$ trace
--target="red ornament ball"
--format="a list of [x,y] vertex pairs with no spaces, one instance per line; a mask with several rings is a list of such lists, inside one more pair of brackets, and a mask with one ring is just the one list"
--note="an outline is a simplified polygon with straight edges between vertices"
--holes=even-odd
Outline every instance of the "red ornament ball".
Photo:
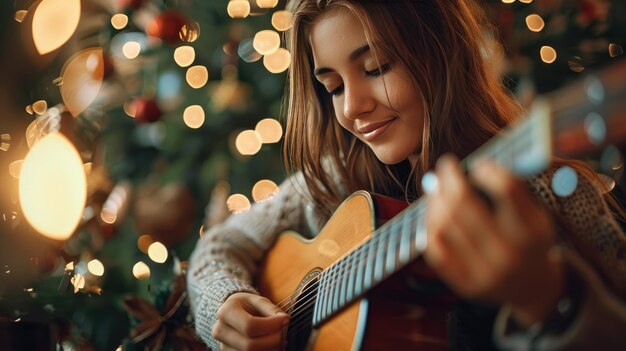
[[140,8],[145,4],[146,0],[119,0],[119,5],[120,3],[121,8],[130,8],[135,9],[135,10]]
[[150,36],[159,38],[165,42],[171,44],[177,43],[182,41],[181,36],[181,31],[184,26],[190,23],[188,19],[177,11],[171,10],[165,10],[158,15],[150,22],[146,28],[146,33]]
[[162,112],[157,103],[154,99],[146,98],[137,98],[133,103],[133,107],[135,111],[135,120],[140,123],[152,123],[157,121],[161,118]]

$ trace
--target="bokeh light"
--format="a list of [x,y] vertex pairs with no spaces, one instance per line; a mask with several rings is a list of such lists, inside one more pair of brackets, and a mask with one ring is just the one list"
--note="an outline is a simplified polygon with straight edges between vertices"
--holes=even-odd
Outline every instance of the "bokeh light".
[[42,55],[49,53],[59,48],[70,39],[77,27],[80,19],[81,11],[81,0],[42,0],[35,10],[32,25],[32,33],[35,46],[38,52]]
[[125,28],[127,25],[129,20],[127,15],[123,14],[116,14],[112,16],[111,20],[111,24],[114,28],[119,30]]
[[206,67],[198,65],[189,68],[186,73],[186,80],[189,85],[194,89],[198,89],[202,87],[207,83],[208,79],[208,71]]
[[195,59],[195,51],[193,47],[189,46],[181,46],[176,48],[174,54],[174,59],[177,64],[181,67],[187,67],[192,64]]
[[250,3],[246,0],[231,0],[227,6],[227,11],[228,15],[232,18],[243,18],[247,17],[250,13]]
[[133,274],[134,277],[138,279],[148,279],[150,276],[150,269],[144,262],[140,261],[134,265],[132,270]]
[[234,194],[229,196],[226,203],[228,210],[233,213],[236,214],[244,212],[250,209],[251,205],[249,199],[245,195],[241,194]]
[[133,117],[134,119],[136,112],[136,108],[133,101],[129,101],[125,103],[124,102],[123,108],[124,112],[130,117]]
[[179,34],[181,40],[185,42],[193,42],[197,40],[200,34],[200,26],[198,22],[192,22],[182,26],[180,31]]
[[32,109],[35,113],[39,115],[43,115],[47,110],[47,102],[44,100],[38,100],[32,104]]
[[94,259],[89,262],[88,263],[88,269],[90,273],[96,276],[102,276],[104,273],[105,269],[103,263],[97,259]]
[[148,254],[151,260],[152,260],[157,263],[162,263],[166,262],[168,257],[168,253],[167,249],[162,243],[158,242],[154,242],[149,246],[148,250]]
[[139,42],[134,41],[130,41],[125,43],[122,47],[122,51],[125,57],[129,59],[133,59],[139,56],[139,55],[141,51],[141,46]]
[[10,147],[11,143],[11,138],[10,134],[6,134],[6,133],[0,135],[0,150],[4,151],[8,151]]
[[264,56],[263,63],[266,69],[270,72],[276,74],[283,72],[289,68],[291,59],[291,55],[288,50],[280,47],[277,51],[271,54]]
[[262,55],[267,55],[271,54],[275,52],[279,49],[280,45],[280,38],[279,34],[275,31],[271,30],[263,30],[256,33],[253,40],[253,46],[256,51]]
[[26,156],[20,173],[19,186],[19,198],[22,210],[26,219],[40,233],[50,238],[58,240],[65,240],[71,236],[79,222],[86,202],[86,178],[82,161],[78,153],[69,140],[59,133],[51,133],[36,143]]
[[279,31],[285,31],[292,26],[292,13],[286,10],[282,10],[274,13],[272,16],[271,22],[274,28]]
[[244,61],[249,63],[257,61],[263,56],[255,50],[253,46],[253,39],[248,38],[241,41],[238,48],[238,54]]
[[254,130],[261,136],[261,140],[263,144],[274,143],[279,142],[282,136],[283,131],[280,122],[274,119],[270,118],[266,118],[258,122]]
[[544,21],[540,15],[536,14],[531,14],[526,17],[526,24],[529,29],[530,30],[534,32],[539,32],[543,29],[545,25]]
[[549,64],[554,62],[555,61],[557,57],[557,53],[555,49],[549,46],[542,46],[540,50],[540,54],[542,61]]
[[155,242],[155,240],[149,235],[141,235],[137,240],[137,245],[140,251],[146,254],[148,254],[148,250],[151,244]]
[[562,197],[566,197],[570,195],[574,192],[577,187],[578,183],[578,177],[576,171],[572,168],[568,166],[563,166],[556,171],[553,176],[551,183],[551,187],[554,193],[558,196]]
[[259,180],[253,187],[252,192],[252,196],[254,201],[258,202],[266,200],[274,196],[279,190],[278,186],[273,182],[269,180]]
[[14,178],[18,180],[20,175],[21,169],[23,165],[24,160],[17,160],[12,162],[8,165],[9,170],[9,174]]
[[17,22],[21,23],[27,14],[28,12],[25,10],[19,10],[14,13],[14,18]]
[[205,118],[205,113],[202,107],[198,105],[193,105],[188,107],[184,110],[183,117],[184,123],[189,127],[195,129],[200,128],[204,124]]
[[262,140],[260,135],[254,130],[246,130],[238,134],[235,143],[236,148],[239,153],[243,155],[253,155],[257,153],[261,149],[262,145]]
[[61,75],[63,83],[60,87],[61,93],[65,106],[74,117],[78,116],[82,112],[95,100],[102,86],[104,75],[103,51],[102,48],[90,48],[82,51],[70,58],[63,68]]
[[614,43],[610,43],[608,47],[608,49],[610,57],[615,57],[619,56],[623,54],[623,50],[622,46],[619,45]]
[[275,7],[278,3],[278,0],[256,0],[256,2],[259,8],[271,8]]

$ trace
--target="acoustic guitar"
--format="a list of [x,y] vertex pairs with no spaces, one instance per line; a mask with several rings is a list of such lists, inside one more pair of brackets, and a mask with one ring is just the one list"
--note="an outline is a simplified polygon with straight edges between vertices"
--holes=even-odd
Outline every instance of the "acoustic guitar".
[[[359,190],[342,203],[315,239],[308,240],[293,232],[282,234],[265,258],[257,277],[258,290],[292,317],[284,334],[287,350],[448,350],[447,314],[456,300],[419,261],[427,245],[424,220],[425,200],[421,198],[410,204]],[[572,157],[623,141],[626,130],[626,62],[620,62],[537,101],[527,116],[486,143],[461,162],[468,171],[479,158],[491,158],[521,177],[529,177],[549,167],[553,155]]]

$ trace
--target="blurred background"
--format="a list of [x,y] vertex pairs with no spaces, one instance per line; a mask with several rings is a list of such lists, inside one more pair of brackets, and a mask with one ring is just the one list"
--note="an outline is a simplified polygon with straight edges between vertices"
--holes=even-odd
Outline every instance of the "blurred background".
[[[283,32],[290,27],[290,14],[284,10],[285,0],[17,0],[0,2],[0,334],[3,349],[80,350],[203,350],[194,336],[184,284],[186,261],[203,229],[272,196],[285,176],[281,155],[283,129],[282,102],[290,54],[284,47]],[[538,96],[553,93],[574,80],[622,60],[626,36],[626,4],[622,1],[588,0],[491,0],[482,3],[498,32],[486,50],[503,81],[526,107]],[[621,199],[624,144],[599,143],[603,146],[583,156],[600,174],[606,185]]]

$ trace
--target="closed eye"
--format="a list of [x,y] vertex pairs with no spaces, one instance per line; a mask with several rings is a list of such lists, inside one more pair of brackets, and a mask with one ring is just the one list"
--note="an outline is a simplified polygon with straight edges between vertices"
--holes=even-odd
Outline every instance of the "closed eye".
[[379,68],[369,71],[366,70],[365,73],[368,76],[373,77],[377,77],[387,72],[391,69],[391,64],[387,63],[380,66]]

